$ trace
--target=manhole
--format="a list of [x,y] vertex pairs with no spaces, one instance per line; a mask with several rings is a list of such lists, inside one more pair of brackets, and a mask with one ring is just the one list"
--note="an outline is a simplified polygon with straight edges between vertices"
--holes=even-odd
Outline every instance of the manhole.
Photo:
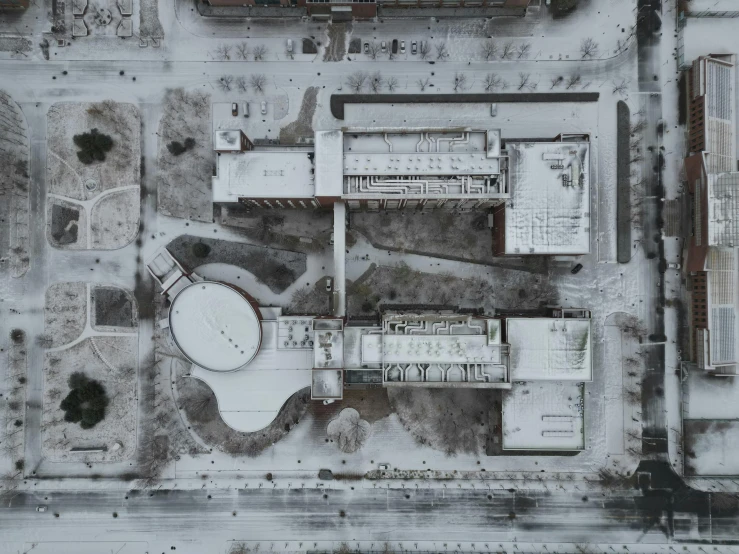
[[85,186],[88,191],[93,191],[97,189],[98,185],[97,181],[93,179],[89,179],[85,181]]

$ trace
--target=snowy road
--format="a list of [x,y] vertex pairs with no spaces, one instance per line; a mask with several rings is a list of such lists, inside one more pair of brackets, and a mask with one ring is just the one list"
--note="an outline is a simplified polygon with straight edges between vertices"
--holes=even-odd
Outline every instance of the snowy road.
[[[625,492],[590,498],[578,495],[541,493],[523,494],[446,491],[411,491],[361,489],[356,491],[324,491],[308,490],[278,491],[179,491],[135,494],[119,492],[77,493],[57,493],[45,498],[41,494],[18,496],[0,507],[0,518],[3,540],[20,548],[23,543],[57,540],[100,541],[148,541],[152,552],[168,550],[174,545],[179,553],[220,552],[226,540],[273,541],[359,540],[368,541],[470,541],[483,543],[522,540],[540,542],[577,542],[586,537],[616,544],[668,542],[657,522],[670,501],[661,497],[646,499],[639,493]],[[722,530],[731,522],[713,518],[714,539],[722,539]],[[34,511],[37,504],[49,505],[49,511],[41,514]]]

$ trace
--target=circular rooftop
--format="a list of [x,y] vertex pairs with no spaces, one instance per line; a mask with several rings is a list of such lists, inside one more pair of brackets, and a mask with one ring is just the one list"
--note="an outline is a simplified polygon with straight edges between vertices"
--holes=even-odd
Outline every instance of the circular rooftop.
[[238,291],[225,284],[211,281],[191,283],[177,294],[172,302],[169,313],[169,325],[174,341],[185,356],[197,366],[213,371],[226,372],[238,369],[249,363],[258,352],[261,342],[261,332],[260,315],[245,297]]

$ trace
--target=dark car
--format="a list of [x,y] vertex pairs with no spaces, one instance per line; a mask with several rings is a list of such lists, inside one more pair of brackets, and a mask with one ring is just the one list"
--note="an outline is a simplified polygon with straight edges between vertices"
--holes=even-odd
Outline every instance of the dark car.
[[392,42],[391,50],[393,54],[397,54],[398,50],[398,40],[396,39],[395,38]]
[[578,264],[574,266],[571,270],[572,275],[573,274],[577,274],[583,267],[583,265],[579,263]]

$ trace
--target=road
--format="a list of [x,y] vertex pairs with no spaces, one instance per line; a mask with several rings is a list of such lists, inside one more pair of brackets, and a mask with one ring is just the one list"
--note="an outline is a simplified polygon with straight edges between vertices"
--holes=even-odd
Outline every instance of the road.
[[[262,540],[367,540],[510,541],[525,535],[527,541],[548,542],[587,542],[596,537],[599,542],[626,543],[665,543],[667,539],[658,522],[668,507],[668,500],[659,496],[646,501],[639,491],[627,491],[591,498],[568,494],[520,494],[433,490],[417,491],[359,489],[355,491],[330,491],[326,494],[315,490],[273,491],[181,491],[129,494],[119,492],[61,493],[44,498],[39,495],[20,495],[0,507],[0,526],[4,541],[45,541],[72,536],[79,541],[114,540],[151,541],[177,547],[177,552],[197,552],[197,548],[208,547],[207,552],[227,539]],[[40,514],[34,510],[38,504],[49,505],[49,512]],[[196,543],[187,548],[183,535]]]

